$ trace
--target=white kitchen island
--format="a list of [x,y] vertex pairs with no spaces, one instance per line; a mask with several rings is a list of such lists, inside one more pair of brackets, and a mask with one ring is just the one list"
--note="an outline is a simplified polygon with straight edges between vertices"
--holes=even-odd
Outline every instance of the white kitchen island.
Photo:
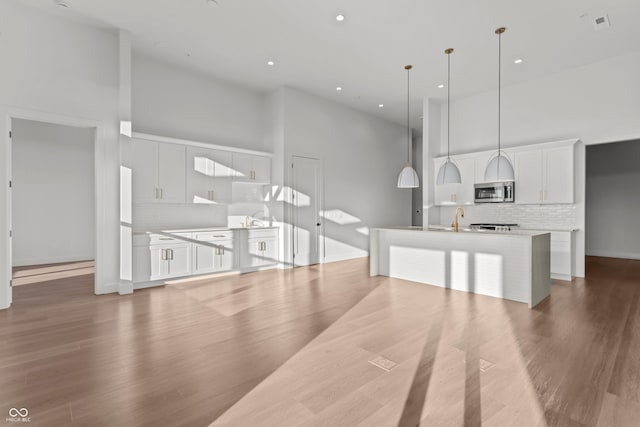
[[382,275],[452,289],[527,303],[530,307],[534,307],[549,295],[551,282],[550,271],[550,234],[545,232],[517,231],[504,232],[466,231],[455,232],[448,230],[413,227],[371,228],[370,233],[370,276]]

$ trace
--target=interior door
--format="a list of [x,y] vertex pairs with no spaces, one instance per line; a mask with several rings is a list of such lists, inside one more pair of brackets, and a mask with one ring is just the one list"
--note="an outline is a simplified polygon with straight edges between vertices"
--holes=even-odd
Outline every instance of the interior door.
[[320,218],[320,202],[321,168],[319,159],[299,156],[292,156],[292,168],[293,244],[294,266],[302,266],[320,263],[320,237],[322,229]]

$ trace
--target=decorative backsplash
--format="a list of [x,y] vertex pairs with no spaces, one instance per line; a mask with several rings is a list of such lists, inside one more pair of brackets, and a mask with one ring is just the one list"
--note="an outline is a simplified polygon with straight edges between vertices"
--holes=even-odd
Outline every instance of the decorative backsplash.
[[[577,209],[575,205],[518,205],[517,204],[491,204],[463,206],[465,213],[465,218],[461,219],[460,223],[464,225],[483,222],[494,223],[516,223],[522,227],[527,228],[565,228],[575,227],[578,223],[576,216]],[[450,224],[455,213],[455,207],[440,207],[440,224]]]

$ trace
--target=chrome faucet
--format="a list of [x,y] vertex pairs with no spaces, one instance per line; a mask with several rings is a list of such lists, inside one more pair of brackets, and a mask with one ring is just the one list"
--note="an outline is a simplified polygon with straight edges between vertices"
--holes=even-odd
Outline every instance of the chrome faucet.
[[453,230],[454,232],[458,232],[459,231],[458,216],[459,211],[460,213],[462,218],[464,218],[464,211],[462,207],[457,207],[455,213],[454,221],[452,224]]

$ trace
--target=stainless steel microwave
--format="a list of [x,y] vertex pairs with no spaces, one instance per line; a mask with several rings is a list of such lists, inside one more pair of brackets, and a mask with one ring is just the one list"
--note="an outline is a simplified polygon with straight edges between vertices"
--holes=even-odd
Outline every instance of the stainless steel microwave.
[[503,182],[483,183],[475,184],[475,203],[513,203],[515,200],[515,183],[512,181],[501,181]]

